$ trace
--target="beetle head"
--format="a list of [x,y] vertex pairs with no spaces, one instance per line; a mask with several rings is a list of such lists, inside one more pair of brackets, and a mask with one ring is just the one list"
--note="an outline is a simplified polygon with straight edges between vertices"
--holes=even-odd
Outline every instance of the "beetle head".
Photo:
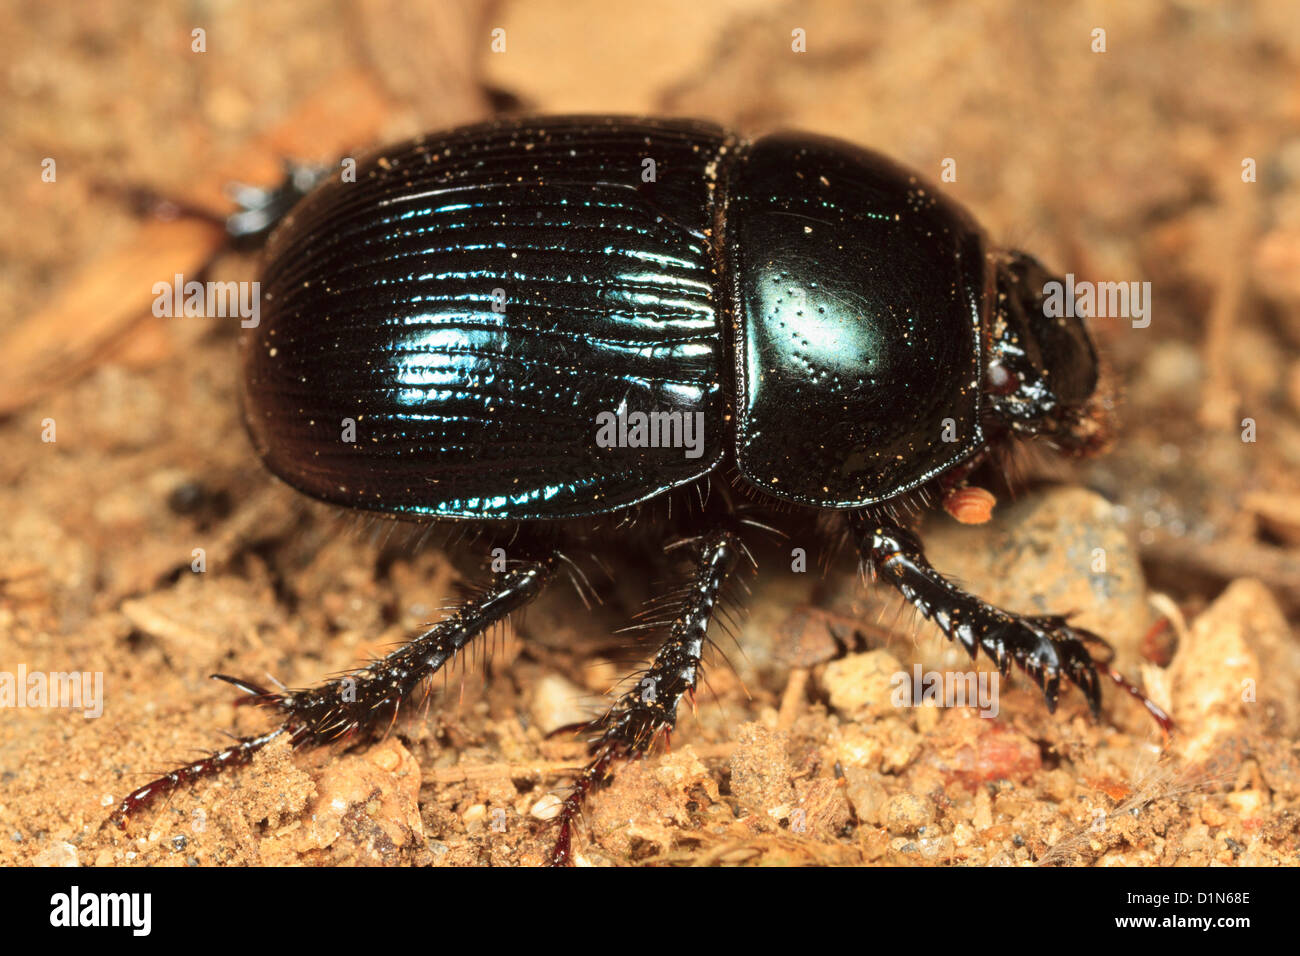
[[1100,450],[1107,442],[1106,397],[1098,393],[1099,362],[1088,331],[1079,317],[1050,315],[1045,307],[1047,282],[1061,281],[1032,256],[1013,251],[1000,254],[995,264],[997,300],[992,321],[990,358],[986,374],[989,400],[994,415],[1015,433],[1045,436],[1069,453],[1086,454]]

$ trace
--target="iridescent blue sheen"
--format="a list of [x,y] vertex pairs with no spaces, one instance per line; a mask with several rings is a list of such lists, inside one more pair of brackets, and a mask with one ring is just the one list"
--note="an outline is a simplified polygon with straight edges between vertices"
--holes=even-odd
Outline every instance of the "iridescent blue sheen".
[[[576,118],[486,125],[400,144],[360,161],[355,183],[333,182],[304,200],[274,235],[267,249],[261,326],[245,341],[245,409],[255,444],[272,471],[316,498],[383,512],[471,518],[564,518],[606,513],[709,474],[726,451],[723,326],[713,245],[715,170],[729,138],[717,127],[702,123]],[[598,414],[620,408],[704,413],[705,452],[698,458],[659,448],[600,448],[595,441]],[[355,423],[355,442],[342,441],[348,418]],[[645,182],[646,158],[654,160],[653,179]]]

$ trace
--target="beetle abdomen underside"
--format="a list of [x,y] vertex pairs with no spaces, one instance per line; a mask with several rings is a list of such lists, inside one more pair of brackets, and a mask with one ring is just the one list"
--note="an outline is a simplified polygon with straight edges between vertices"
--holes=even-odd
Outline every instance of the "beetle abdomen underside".
[[[492,124],[405,143],[358,162],[355,182],[333,182],[302,202],[272,239],[264,268],[262,322],[245,343],[245,411],[256,448],[276,474],[316,498],[383,512],[500,519],[561,518],[603,513],[643,500],[709,472],[724,451],[723,340],[713,244],[715,173],[728,142],[719,127],[696,123],[576,118]],[[665,430],[685,423],[695,447],[643,447],[627,436],[627,415],[658,413]],[[621,414],[623,444],[597,441],[599,424]]]

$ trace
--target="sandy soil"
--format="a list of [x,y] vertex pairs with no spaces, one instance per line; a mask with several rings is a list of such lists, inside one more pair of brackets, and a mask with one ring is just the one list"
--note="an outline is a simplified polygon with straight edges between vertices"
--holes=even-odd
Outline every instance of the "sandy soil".
[[[937,180],[943,158],[957,159],[958,181],[944,185],[998,237],[1082,278],[1152,282],[1151,325],[1098,324],[1122,397],[1121,435],[1111,456],[1078,467],[1022,454],[992,525],[963,529],[940,513],[926,520],[932,559],[984,596],[1020,611],[1073,610],[1117,645],[1119,667],[1173,713],[1179,729],[1167,742],[1137,704],[1112,687],[1099,723],[1072,692],[1053,716],[1023,679],[1001,685],[995,720],[965,708],[893,707],[889,679],[901,669],[970,670],[963,656],[886,595],[861,586],[845,554],[831,575],[791,573],[781,552],[768,553],[748,616],[675,734],[672,749],[625,768],[591,802],[577,848],[584,864],[1294,864],[1297,852],[1300,642],[1300,155],[1300,32],[1291,3],[1094,5],[923,2],[864,12],[857,3],[665,2],[618,15],[593,0],[419,9],[396,0],[217,7],[204,19],[122,2],[58,6],[20,0],[0,41],[0,175],[13,186],[0,210],[0,514],[0,671],[102,673],[103,716],[56,708],[0,709],[0,862],[28,864],[531,864],[544,860],[556,798],[581,758],[581,744],[546,732],[590,712],[637,651],[611,637],[645,598],[644,571],[618,566],[604,606],[590,613],[560,588],[445,682],[426,710],[371,747],[295,755],[273,746],[249,768],[187,790],[121,832],[99,828],[114,803],[154,772],[268,721],[207,676],[217,670],[307,685],[382,650],[434,616],[478,570],[386,524],[341,517],[272,482],[255,461],[237,415],[233,323],[114,315],[92,299],[50,324],[42,308],[139,236],[140,220],[96,181],[136,182],[180,195],[314,97],[349,102],[340,75],[373,83],[387,104],[367,118],[385,138],[487,116],[495,109],[704,115],[752,133],[789,125],[837,135],[881,149]],[[252,278],[255,260],[227,254],[215,266],[221,277]],[[164,248],[148,265],[163,280],[174,271]],[[42,158],[57,159],[57,182],[41,182]],[[194,27],[206,28],[207,53],[190,52]],[[490,52],[492,28],[506,30],[506,53]],[[806,30],[807,53],[791,52],[793,29]],[[1106,30],[1107,52],[1092,52],[1094,28]],[[193,549],[204,549],[206,572],[191,572]]]

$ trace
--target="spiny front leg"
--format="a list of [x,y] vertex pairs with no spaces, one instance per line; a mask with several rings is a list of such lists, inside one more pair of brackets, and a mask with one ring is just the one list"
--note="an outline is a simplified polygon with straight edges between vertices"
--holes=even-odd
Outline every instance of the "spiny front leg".
[[598,735],[590,746],[591,759],[563,803],[557,820],[558,832],[550,863],[555,867],[571,863],[572,826],[588,793],[608,777],[614,761],[647,751],[660,732],[672,729],[681,697],[696,687],[709,624],[717,606],[723,588],[734,570],[741,555],[749,555],[740,539],[730,531],[716,531],[703,539],[697,571],[665,642],[635,685],[617,700],[607,713],[590,726]]
[[287,734],[295,747],[312,747],[352,735],[370,732],[395,720],[402,703],[474,638],[536,598],[554,575],[559,555],[553,553],[537,559],[526,560],[502,573],[494,585],[468,600],[451,615],[380,660],[311,689],[278,693],[226,675],[213,675],[247,691],[255,703],[280,711],[283,723],[275,730],[253,737],[239,738],[234,744],[169,773],[127,795],[109,819],[124,828],[129,816],[161,795],[226,768],[248,764],[256,753],[276,738]]
[[962,644],[974,660],[981,647],[1005,676],[1013,662],[1029,675],[1044,693],[1049,712],[1055,712],[1062,675],[1082,690],[1095,717],[1100,708],[1100,680],[1088,643],[1108,648],[1105,641],[1087,630],[1070,626],[1063,616],[1023,616],[998,609],[948,582],[926,560],[921,543],[913,533],[891,523],[857,512],[849,520],[860,550],[878,577],[885,579],[925,616],[936,624],[948,638]]

